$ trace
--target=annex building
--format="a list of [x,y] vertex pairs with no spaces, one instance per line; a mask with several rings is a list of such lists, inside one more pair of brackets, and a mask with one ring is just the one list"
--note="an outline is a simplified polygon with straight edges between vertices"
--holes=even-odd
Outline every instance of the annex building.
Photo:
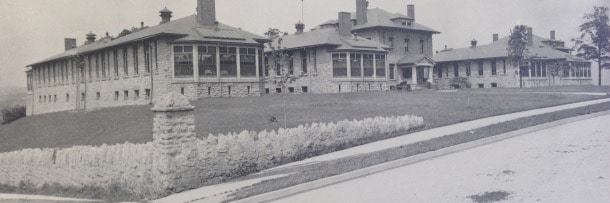
[[89,33],[85,44],[78,47],[75,39],[65,39],[66,51],[62,53],[29,65],[27,72],[28,85],[27,110],[28,115],[70,110],[94,109],[117,106],[151,104],[155,98],[171,91],[181,92],[193,100],[210,97],[259,95],[263,86],[263,43],[268,42],[266,38],[221,23],[216,20],[215,0],[198,0],[197,14],[172,21],[172,12],[166,8],[160,11],[161,21],[159,25],[148,27],[142,27],[130,34],[114,38],[107,36],[97,40],[95,34]]
[[592,85],[591,70],[591,63],[583,58],[575,56],[570,54],[571,48],[566,48],[564,42],[555,38],[555,32],[551,31],[549,39],[534,35],[532,28],[528,28],[528,34],[527,54],[530,59],[520,64],[521,70],[507,60],[508,37],[498,38],[498,34],[493,34],[493,40],[491,44],[479,46],[476,40],[471,41],[471,46],[467,48],[451,49],[445,49],[436,54],[434,58],[437,63],[435,67],[435,79],[439,88],[487,88],[502,87],[506,88],[533,87],[560,85]]
[[[290,75],[296,76],[292,83],[287,84],[288,92],[302,92],[325,93],[371,91],[382,91],[389,90],[401,83],[412,84],[414,88],[419,88],[428,82],[432,82],[434,64],[432,46],[432,35],[441,33],[415,22],[415,5],[407,5],[405,11],[406,15],[398,13],[391,13],[378,8],[369,9],[367,0],[356,0],[356,13],[341,12],[336,20],[330,20],[304,33],[305,25],[300,22],[295,25],[297,33],[274,38],[272,45],[278,50],[291,56],[289,64]],[[272,83],[267,83],[264,91],[268,94],[280,93],[282,89],[279,85]],[[281,69],[277,68],[267,75],[272,78],[281,75]],[[270,51],[268,46],[266,52]]]

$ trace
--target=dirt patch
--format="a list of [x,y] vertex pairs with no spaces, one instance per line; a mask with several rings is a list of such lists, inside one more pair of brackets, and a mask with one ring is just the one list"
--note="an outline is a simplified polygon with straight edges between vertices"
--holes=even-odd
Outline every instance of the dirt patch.
[[512,193],[504,191],[496,191],[492,192],[487,192],[480,194],[469,196],[467,197],[478,203],[487,203],[500,201],[507,200],[508,198]]

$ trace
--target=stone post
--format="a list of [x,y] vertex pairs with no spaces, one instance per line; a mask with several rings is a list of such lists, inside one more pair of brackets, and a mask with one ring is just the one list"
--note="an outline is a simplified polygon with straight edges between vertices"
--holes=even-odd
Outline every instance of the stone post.
[[151,111],[154,111],[153,126],[153,144],[155,148],[155,154],[153,162],[153,180],[156,189],[161,195],[179,192],[191,188],[192,181],[201,181],[196,178],[197,171],[196,169],[197,157],[197,153],[195,145],[197,140],[196,135],[194,117],[193,113],[194,107],[190,105],[187,97],[179,93],[171,92],[157,99]]

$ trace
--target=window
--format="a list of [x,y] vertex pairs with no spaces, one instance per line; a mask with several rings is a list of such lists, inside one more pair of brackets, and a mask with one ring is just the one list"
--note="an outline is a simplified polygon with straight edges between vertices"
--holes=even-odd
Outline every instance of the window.
[[404,43],[404,48],[406,53],[411,52],[409,51],[409,47],[410,39],[409,38],[405,38]]
[[342,54],[332,54],[333,66],[333,77],[347,77],[347,55],[344,53],[340,53]]
[[69,102],[70,100],[70,95],[68,94],[66,94],[66,102]]
[[247,94],[250,94],[251,88],[250,86],[247,86]]
[[438,78],[442,78],[442,73],[443,73],[442,69],[443,71],[442,65],[439,65],[436,67],[437,71],[437,76]]
[[182,87],[180,89],[181,94],[184,95],[185,93],[185,89],[186,88]]
[[42,96],[39,96],[39,103],[42,103],[43,99],[42,101]]
[[47,96],[45,94],[44,99],[45,104],[47,101]]
[[207,90],[207,95],[210,96],[211,94],[211,87],[208,87]]
[[294,93],[295,90],[294,87],[288,87],[289,94],[290,93]]
[[199,56],[198,58],[199,62],[198,65],[199,75],[205,77],[213,77],[213,78],[217,77],[217,48],[214,46],[198,46],[198,52]]
[[101,96],[100,92],[96,92],[96,100],[100,100]]
[[[133,58],[134,70],[134,74],[139,74],[139,70],[138,49],[138,45],[136,44],[137,45],[133,45]],[[191,46],[191,50],[192,52],[192,48]],[[192,63],[192,60],[191,61]]]
[[122,51],[123,56],[122,60],[123,58],[123,67],[124,75],[127,76],[129,75],[128,66],[128,49],[126,46]]
[[237,51],[235,47],[221,47],[219,48],[220,54],[220,73],[221,77],[237,77],[237,63],[236,59],[237,55]]
[[394,48],[394,37],[389,37],[388,39],[389,45],[390,47]]
[[119,100],[119,91],[115,91],[114,94],[114,99],[115,101]]
[[424,46],[425,42],[424,44],[425,41],[424,40],[420,40],[420,53],[424,53]]
[[479,76],[483,76],[483,61],[479,61],[478,64],[478,74]]
[[100,63],[99,59],[100,55],[98,54],[96,54],[95,57],[95,67],[96,79],[99,79],[100,75]]
[[308,61],[307,52],[303,50],[303,51],[300,52],[301,61],[301,65],[302,73],[306,74],[308,71]]
[[194,77],[193,76],[193,50],[192,46],[175,46],[173,47],[174,55],[174,76],[178,78]]
[[114,49],[116,50],[113,50],[113,58],[114,72],[114,76],[117,77],[119,76],[119,65],[118,54],[118,50]]
[[240,76],[243,77],[256,77],[256,50],[253,48],[240,48],[240,54],[239,52],[240,58]]
[[281,93],[282,91],[282,89],[280,88],[276,88],[276,93]]
[[459,65],[458,63],[454,63],[453,71],[454,73],[454,77],[459,77]]
[[389,71],[389,78],[390,80],[394,80],[395,78],[395,66],[394,64],[390,64]]
[[506,74],[506,59],[504,59],[502,60],[503,64],[503,74],[507,75]]
[[146,73],[150,73],[152,69],[152,57],[151,48],[150,44],[146,43],[145,43],[143,47],[144,55],[145,71]]
[[484,84],[478,84],[478,88],[484,88]]
[[362,75],[361,68],[362,68],[361,64],[362,56],[361,54],[352,54],[354,53],[350,54],[351,76],[352,77],[361,77]]
[[494,88],[498,87],[498,84],[496,83],[491,83],[491,87]]
[[86,93],[81,93],[81,101],[85,101],[86,97]]
[[264,53],[262,50],[258,49],[257,48],[258,56],[259,74],[260,77],[264,77],[268,76],[268,71],[266,67],[265,69],[263,57]]
[[411,78],[413,77],[412,73],[413,69],[413,67],[408,67],[410,68],[403,69],[402,74],[403,78]]
[[129,98],[129,92],[130,91],[126,90],[124,92],[124,100],[128,100]]
[[270,92],[269,88],[265,88],[265,94],[270,94]]
[[369,78],[374,77],[375,71],[374,67],[375,63],[374,59],[375,55],[371,54],[364,54],[363,57],[363,71],[364,77],[368,77]]
[[146,99],[150,99],[151,97],[151,89],[145,89],[145,93]]
[[294,75],[294,63],[292,53],[289,53],[288,58],[288,67],[289,75]]
[[305,86],[300,87],[302,88],[302,92],[304,93],[308,93],[308,88],[309,87]]
[[54,100],[53,101],[54,103],[57,102],[57,95],[54,95]]
[[544,62],[542,62],[541,65],[541,72],[542,72],[541,76],[543,77],[547,77],[547,64]]
[[491,75],[497,75],[497,61],[495,60],[491,60]]
[[376,75],[379,77],[385,77],[386,75],[386,64],[385,57],[387,56],[378,54],[376,56],[375,54],[376,71]]
[[139,90],[134,90],[134,99],[137,99],[135,100],[139,99],[140,95],[140,94]]

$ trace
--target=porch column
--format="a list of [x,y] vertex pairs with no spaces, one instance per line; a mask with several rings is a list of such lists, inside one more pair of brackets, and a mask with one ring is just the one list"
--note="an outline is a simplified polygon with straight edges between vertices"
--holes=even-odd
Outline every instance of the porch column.
[[418,84],[417,77],[417,66],[413,66],[412,69],[412,83],[414,84]]
[[434,66],[430,66],[429,69],[429,81],[427,81],[431,84],[435,83],[434,82]]

